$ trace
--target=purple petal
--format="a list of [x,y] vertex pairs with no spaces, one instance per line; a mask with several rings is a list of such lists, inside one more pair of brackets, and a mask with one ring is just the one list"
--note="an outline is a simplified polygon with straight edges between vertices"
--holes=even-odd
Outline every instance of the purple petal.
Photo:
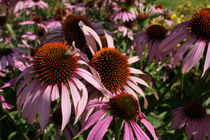
[[155,131],[153,127],[147,120],[143,119],[141,119],[141,121],[144,125],[149,131],[152,135],[154,139],[155,140],[157,140],[157,137]]
[[64,131],[65,139],[67,140],[71,140],[72,138],[67,128],[65,128]]
[[191,46],[194,42],[196,39],[196,37],[193,37],[189,39],[183,44],[182,45],[182,46],[178,48],[178,50],[175,55],[174,58],[173,65],[175,66],[185,53]]
[[42,130],[44,130],[47,125],[49,119],[50,111],[50,97],[52,89],[52,86],[48,85],[48,86],[43,93],[42,97],[41,101],[42,100],[40,107],[39,120],[40,125]]
[[65,130],[64,129],[70,118],[71,112],[71,104],[69,94],[69,92],[65,84],[63,83],[62,82],[62,87],[61,98],[61,102],[62,118],[62,123],[61,130]]
[[6,56],[2,56],[1,61],[1,68],[4,69],[5,69],[6,65],[7,67],[8,62]]
[[141,139],[146,140],[150,140],[148,136],[146,134],[139,126],[135,121],[131,120],[130,123],[138,140],[143,140]]
[[182,73],[188,72],[189,70],[197,64],[203,54],[205,47],[206,44],[205,41],[201,40],[198,40],[191,49],[185,58],[183,63],[182,66]]
[[208,44],[208,49],[206,55],[204,67],[202,75],[203,76],[208,68],[210,67],[210,41]]
[[132,130],[128,122],[126,121],[125,120],[124,133],[123,140],[134,140],[134,138]]
[[113,118],[113,116],[109,115],[111,116],[108,116],[99,122],[93,127],[88,136],[87,140],[102,140],[102,139],[106,132]]
[[107,110],[103,109],[101,109],[97,111],[88,118],[86,122],[85,120],[85,123],[83,127],[79,133],[77,135],[81,134],[82,132],[86,130],[90,127],[97,121],[104,116],[107,112]]

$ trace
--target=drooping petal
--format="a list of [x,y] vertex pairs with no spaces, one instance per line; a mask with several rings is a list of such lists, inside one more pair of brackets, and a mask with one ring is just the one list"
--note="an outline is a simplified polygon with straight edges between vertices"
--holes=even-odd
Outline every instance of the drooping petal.
[[30,67],[26,69],[18,76],[16,81],[15,84],[23,77],[21,76],[24,76],[29,73],[30,73],[30,71],[34,70],[32,69],[34,68]]
[[151,140],[149,138],[146,134],[139,126],[135,121],[131,120],[130,123],[136,136],[138,140]]
[[[104,31],[106,39],[107,39],[108,48],[116,48],[114,46],[114,42],[112,36],[105,31]],[[101,47],[100,49],[102,49]]]
[[65,84],[63,83],[62,82],[61,98],[61,102],[62,118],[62,123],[61,130],[65,130],[64,129],[66,125],[69,121],[71,113],[71,104],[70,99],[69,92]]
[[5,69],[8,62],[6,56],[2,56],[1,59],[1,68],[4,69]]
[[108,116],[99,122],[93,127],[88,136],[87,140],[102,140],[102,139],[106,132],[113,118],[113,117],[114,116],[110,115]]
[[134,140],[134,138],[132,130],[128,122],[126,121],[125,120],[124,133],[123,140]]
[[17,78],[17,77],[10,79],[9,81],[0,88],[1,89],[12,86],[13,85],[14,85]]
[[205,47],[206,44],[205,41],[201,40],[198,40],[191,49],[185,58],[183,63],[182,66],[182,73],[188,72],[189,70],[197,64],[203,54]]
[[154,139],[155,140],[157,140],[157,137],[155,131],[153,127],[147,120],[143,119],[141,119],[141,121],[144,125],[149,131],[152,135]]
[[90,127],[95,123],[102,117],[107,113],[107,110],[103,109],[101,109],[99,110],[94,113],[88,118],[80,132],[79,131],[78,135],[82,133],[82,132],[86,130]]
[[48,85],[48,86],[43,93],[42,97],[41,101],[42,100],[40,107],[39,122],[42,130],[45,129],[46,126],[48,122],[50,113],[50,97],[52,89],[52,86]]
[[87,104],[88,98],[88,94],[87,90],[85,86],[81,81],[76,78],[72,78],[72,79],[75,83],[79,89],[82,95],[81,94],[81,99],[78,105],[77,110],[78,111],[75,117],[75,119],[74,123],[76,123],[83,112]]

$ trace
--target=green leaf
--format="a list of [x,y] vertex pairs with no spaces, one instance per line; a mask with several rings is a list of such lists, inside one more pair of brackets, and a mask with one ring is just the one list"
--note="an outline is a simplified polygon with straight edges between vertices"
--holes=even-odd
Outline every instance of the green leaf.
[[10,24],[6,24],[7,29],[9,32],[12,39],[16,40],[15,33]]
[[15,130],[14,132],[10,133],[8,137],[8,140],[11,140],[17,133]]

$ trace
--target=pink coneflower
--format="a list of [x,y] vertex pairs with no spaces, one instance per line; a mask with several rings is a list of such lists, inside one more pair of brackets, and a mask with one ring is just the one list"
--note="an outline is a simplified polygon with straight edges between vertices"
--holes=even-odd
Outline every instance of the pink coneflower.
[[18,0],[16,4],[14,9],[14,13],[16,13],[22,10],[22,9],[26,9],[29,3],[29,0]]
[[36,16],[35,15],[32,19],[18,23],[21,25],[27,25],[34,24],[40,27],[42,27],[47,33],[47,29],[45,23],[41,17]]
[[48,21],[47,26],[47,28],[54,29],[58,28],[56,27],[61,27],[64,19],[65,14],[66,16],[67,10],[63,8],[57,8],[56,11],[54,18]]
[[134,41],[136,46],[136,48],[135,46],[138,56],[141,56],[143,51],[147,44],[148,44],[148,51],[149,61],[150,63],[155,56],[156,56],[156,63],[162,56],[162,55],[159,47],[161,42],[166,38],[168,32],[169,31],[162,26],[160,25],[150,25],[152,26],[148,27],[146,31],[141,32],[137,34]]
[[116,3],[116,4],[113,9],[114,11],[113,15],[114,15],[113,21],[114,20],[122,20],[123,22],[127,22],[132,21],[136,19],[136,16],[132,13],[129,11],[129,7],[125,6],[118,7],[120,6]]
[[124,126],[124,132],[123,139],[126,140],[130,140],[134,139],[133,132],[135,133],[137,139],[143,139],[148,140],[150,139],[147,135],[134,120],[139,119],[140,119],[141,123],[148,129],[154,139],[155,140],[157,140],[157,135],[156,137],[155,131],[153,127],[145,118],[146,117],[140,110],[139,100],[130,94],[123,92],[119,94],[113,97],[108,101],[100,101],[89,104],[87,106],[88,109],[96,107],[102,107],[94,113],[88,118],[79,134],[86,130],[90,127],[95,124],[95,125],[90,132],[87,138],[87,140],[101,140],[105,134],[107,130],[113,119],[118,121],[123,124],[121,124],[121,128],[122,130]]
[[15,67],[17,66],[21,66],[21,63],[24,68],[23,69],[25,68],[24,63],[21,61],[25,58],[23,58],[23,54],[26,53],[22,50],[17,48],[0,48],[0,71],[4,71],[6,70],[8,66],[13,66],[11,67],[22,69],[19,67]]
[[191,20],[186,21],[174,27],[172,31],[172,34],[163,41],[160,45],[160,49],[164,52],[168,51],[174,48],[176,48],[177,44],[181,42],[185,39],[187,38],[187,42],[186,40],[178,49],[174,57],[174,61],[173,64],[174,66],[179,62],[177,61],[181,60],[185,53],[186,53],[188,49],[189,51],[184,58],[184,60],[182,66],[182,73],[186,73],[198,63],[200,59],[203,55],[205,48],[207,50],[204,67],[202,75],[203,76],[208,68],[210,67],[210,51],[209,42],[210,34],[209,36],[210,16],[210,8],[208,8],[200,11],[195,14],[194,15]]
[[[179,107],[173,110],[172,113],[173,115],[172,126],[170,127],[174,128],[178,127],[180,129],[185,126],[186,126],[186,132],[188,139],[192,139],[192,138],[196,140],[206,139],[210,139],[210,119],[206,112],[205,108],[198,102],[192,101],[194,102],[190,102],[184,107]],[[207,137],[208,134],[208,138]]]
[[[138,74],[146,77],[146,74],[145,74],[140,70],[130,67],[130,65],[139,60],[139,57],[135,56],[132,57],[128,59],[121,52],[116,49],[115,49],[112,37],[106,33],[105,34],[107,41],[108,46],[106,48],[102,48],[101,42],[97,34],[89,27],[84,24],[84,23],[80,22],[79,24],[85,35],[87,43],[88,43],[90,49],[93,56],[90,61],[90,65],[99,73],[100,78],[99,78],[103,84],[108,90],[117,94],[118,93],[122,90],[124,90],[136,96],[135,91],[144,97],[145,101],[145,107],[147,107],[147,101],[145,97],[144,93],[140,87],[137,85],[140,84],[150,88],[153,92],[155,95],[157,99],[158,97],[154,90],[142,79],[132,75],[133,74]],[[96,39],[100,47],[100,50],[97,50],[97,46],[94,43]]]
[[57,100],[61,94],[62,126],[61,124],[61,129],[63,130],[68,122],[71,114],[71,102],[69,94],[71,95],[73,102],[75,113],[75,123],[76,123],[84,109],[87,103],[88,95],[87,90],[84,84],[80,81],[80,77],[84,79],[95,87],[99,90],[103,91],[100,85],[101,85],[88,71],[81,67],[84,62],[78,59],[79,58],[79,54],[68,48],[68,46],[62,43],[47,43],[38,49],[33,61],[33,65],[22,72],[18,77],[17,81],[24,77],[24,81],[20,84],[17,90],[17,94],[19,95],[17,102],[17,106],[18,110],[22,110],[22,117],[28,119],[29,124],[33,123],[37,113],[39,110],[39,122],[42,129],[46,127],[49,118],[50,112],[50,102]]
[[44,8],[48,8],[48,3],[47,3],[42,0],[29,0],[27,7],[30,8],[31,8],[36,6],[43,9]]

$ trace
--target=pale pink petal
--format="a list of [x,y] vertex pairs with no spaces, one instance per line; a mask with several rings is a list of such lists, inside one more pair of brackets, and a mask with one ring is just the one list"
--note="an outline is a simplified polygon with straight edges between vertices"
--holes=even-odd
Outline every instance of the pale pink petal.
[[131,120],[130,123],[136,136],[138,140],[151,140],[149,138],[146,134],[139,126],[135,121]]
[[85,123],[83,127],[77,135],[81,134],[82,132],[86,130],[90,127],[95,123],[102,117],[106,114],[108,110],[102,109],[101,109],[97,111],[88,118],[86,122],[85,120]]
[[27,21],[25,21],[18,23],[21,25],[22,25],[35,24],[35,21],[31,20]]
[[135,74],[144,74],[141,70],[130,67],[129,68],[130,73]]
[[9,65],[14,66],[14,62],[13,58],[9,55],[6,56],[8,61]]
[[[104,31],[106,39],[107,39],[108,48],[116,48],[114,46],[114,42],[112,36],[105,31]],[[100,49],[102,49],[101,47]]]
[[208,49],[206,55],[204,67],[202,75],[203,76],[208,68],[210,67],[210,41],[208,44]]
[[42,97],[41,101],[42,100],[41,104],[40,105],[39,121],[39,123],[41,127],[42,130],[45,129],[45,128],[47,125],[49,119],[50,113],[50,97],[52,89],[52,86],[48,85],[48,86],[43,93]]
[[82,95],[81,94],[81,98],[77,108],[77,112],[78,110],[77,114],[75,113],[76,114],[74,123],[76,123],[83,112],[87,104],[88,98],[88,94],[87,90],[85,86],[81,81],[76,78],[72,78],[72,79],[75,83],[79,89]]
[[155,140],[157,140],[157,137],[155,131],[153,127],[147,120],[143,119],[141,119],[141,121],[144,125],[149,131],[152,135],[154,139]]
[[156,92],[143,80],[137,77],[131,76],[128,78],[132,81],[134,81],[149,88],[151,89],[155,96],[158,101],[159,98]]
[[13,105],[7,103],[6,101],[5,103],[5,98],[2,96],[0,96],[0,101],[2,105],[2,108],[7,109],[9,110],[13,108],[15,106],[11,106]]
[[95,40],[96,40],[98,44],[100,47],[101,48],[102,48],[102,44],[100,39],[96,32],[94,30],[87,26],[81,21],[80,20],[79,25],[85,36],[85,38],[93,55],[95,54],[96,51],[97,53],[97,48]]
[[141,88],[137,85],[130,81],[128,81],[127,84],[131,87],[144,98],[145,104],[144,105],[146,109],[148,106],[147,100],[144,94],[144,93]]
[[52,101],[54,101],[58,99],[60,95],[59,94],[59,88],[57,84],[55,84],[52,89],[51,100]]
[[83,78],[97,89],[104,92],[104,89],[102,88],[100,83],[87,71],[81,68],[77,68],[77,72],[76,73]]
[[183,62],[182,67],[182,73],[188,72],[189,70],[197,64],[203,54],[205,47],[206,44],[205,41],[201,40],[198,40],[191,49],[188,53]]
[[128,64],[132,64],[140,60],[139,56],[132,56],[134,57],[130,57],[128,60]]
[[61,102],[62,118],[62,123],[61,130],[64,130],[65,127],[69,121],[71,113],[71,104],[70,99],[69,92],[65,84],[63,83],[62,83]]
[[124,131],[123,140],[134,140],[134,138],[132,130],[128,122],[126,120],[125,122]]
[[93,127],[88,136],[87,140],[102,140],[102,139],[106,132],[113,118],[114,117],[110,115],[108,116],[99,122]]

